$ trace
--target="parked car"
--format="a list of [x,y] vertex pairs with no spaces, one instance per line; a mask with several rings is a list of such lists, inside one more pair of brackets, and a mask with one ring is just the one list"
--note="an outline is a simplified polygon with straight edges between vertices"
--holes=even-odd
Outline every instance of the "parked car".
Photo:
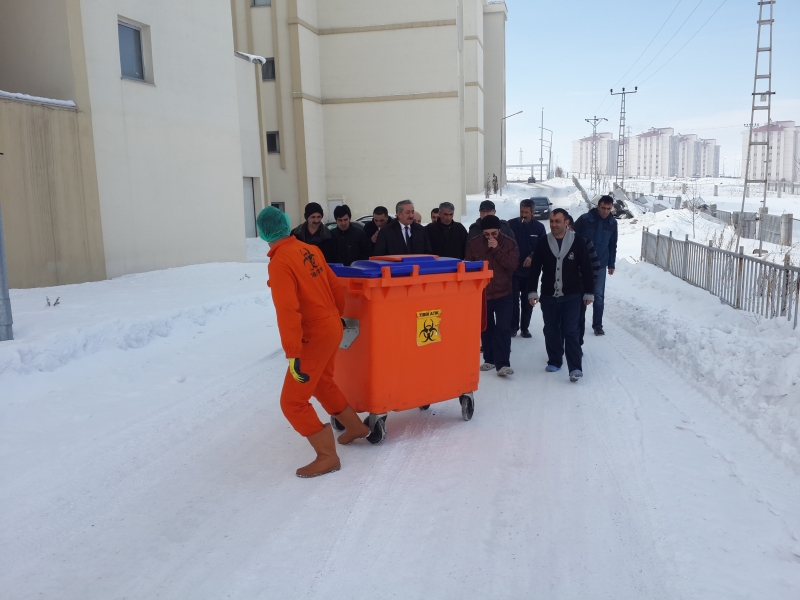
[[552,203],[547,197],[534,197],[529,199],[532,200],[534,204],[533,213],[533,217],[540,220],[549,219],[550,213],[551,213]]
[[[365,218],[363,216],[357,220],[351,220],[350,223],[351,225],[361,229],[365,228],[364,227],[364,222],[361,220]],[[336,229],[337,225],[336,221],[331,221],[333,222],[326,223],[326,227],[330,230]],[[370,220],[372,218],[370,215]]]
[[532,176],[528,178],[527,183],[531,184],[535,184],[536,182],[536,178]]

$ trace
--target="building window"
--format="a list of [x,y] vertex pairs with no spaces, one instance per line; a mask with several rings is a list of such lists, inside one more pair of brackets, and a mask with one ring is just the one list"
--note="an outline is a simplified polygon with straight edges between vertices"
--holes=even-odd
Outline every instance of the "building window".
[[271,206],[272,206],[279,209],[280,211],[285,213],[285,202],[271,202]]
[[252,5],[253,7],[270,6],[272,4],[271,0],[253,0]]
[[261,66],[262,74],[262,81],[274,81],[276,77],[275,76],[275,63],[274,58],[267,58],[265,63]]
[[267,153],[280,153],[279,136],[279,132],[266,132],[267,148]]
[[118,24],[119,46],[122,77],[143,81],[145,81],[143,49],[142,44],[142,33],[140,29],[120,22]]

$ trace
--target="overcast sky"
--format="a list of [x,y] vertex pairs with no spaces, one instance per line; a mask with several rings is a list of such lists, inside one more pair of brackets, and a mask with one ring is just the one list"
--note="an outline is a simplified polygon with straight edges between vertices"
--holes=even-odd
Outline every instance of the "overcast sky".
[[[619,126],[619,97],[609,98],[609,89],[639,86],[639,93],[627,97],[627,121],[634,135],[653,127],[674,127],[677,132],[718,139],[728,175],[741,158],[741,133],[749,119],[755,60],[758,9],[757,0],[666,0],[657,2],[637,0],[562,0],[554,3],[529,0],[506,0],[509,12],[507,27],[507,113],[525,112],[508,120],[507,163],[516,164],[522,147],[524,163],[538,162],[541,112],[544,107],[544,126],[554,131],[553,162],[571,170],[571,141],[591,134],[591,126],[583,120],[595,116],[609,118],[600,130],[613,132],[616,140]],[[800,120],[800,0],[778,0],[775,6],[773,69],[773,120]],[[640,60],[634,64],[662,26],[665,25]],[[675,53],[692,35],[696,35],[676,56]]]

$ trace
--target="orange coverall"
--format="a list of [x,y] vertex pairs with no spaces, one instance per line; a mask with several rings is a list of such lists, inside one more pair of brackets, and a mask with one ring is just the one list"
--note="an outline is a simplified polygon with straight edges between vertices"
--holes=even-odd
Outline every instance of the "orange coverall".
[[314,395],[329,414],[338,414],[347,407],[347,400],[333,381],[335,358],[343,333],[340,317],[343,313],[345,304],[344,292],[339,281],[326,262],[320,249],[290,236],[272,245],[269,254],[269,282],[276,311],[281,342],[287,358],[300,358],[300,371],[311,377],[305,385],[297,382],[287,370],[280,400],[281,409],[293,428],[304,437],[316,434],[324,428],[309,400]]

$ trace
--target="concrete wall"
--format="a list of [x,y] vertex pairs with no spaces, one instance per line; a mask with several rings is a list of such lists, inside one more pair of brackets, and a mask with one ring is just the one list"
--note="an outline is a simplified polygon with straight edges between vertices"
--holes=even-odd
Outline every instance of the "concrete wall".
[[63,100],[77,100],[75,90],[71,60],[66,0],[1,0],[0,5],[0,90]]
[[84,158],[91,155],[91,135],[83,134],[78,110],[4,99],[0,98],[0,146],[5,154],[0,159],[0,207],[3,211],[9,284],[13,288],[24,288],[50,286],[105,279],[105,271],[100,217],[94,180],[85,174]]
[[483,12],[484,0],[463,0],[463,49],[465,117],[465,154],[466,158],[465,173],[467,194],[478,193],[483,189],[485,174],[484,165],[484,113],[485,109],[484,92]]
[[[507,17],[507,10],[504,3],[494,3],[484,6],[484,34],[483,38],[484,54],[484,85],[485,111],[484,129],[485,139],[484,170],[491,174],[496,174],[505,184],[505,170],[500,163],[501,149],[500,145],[501,133],[501,121],[506,114],[505,47],[505,24]],[[503,148],[503,159],[505,164],[505,150]]]
[[[129,273],[205,262],[245,260],[242,199],[242,169],[235,60],[233,46],[230,4],[222,2],[205,3],[200,11],[197,3],[186,0],[80,0],[92,114],[107,274],[112,277]],[[117,27],[118,15],[149,26],[152,44],[152,84],[121,79]]]

